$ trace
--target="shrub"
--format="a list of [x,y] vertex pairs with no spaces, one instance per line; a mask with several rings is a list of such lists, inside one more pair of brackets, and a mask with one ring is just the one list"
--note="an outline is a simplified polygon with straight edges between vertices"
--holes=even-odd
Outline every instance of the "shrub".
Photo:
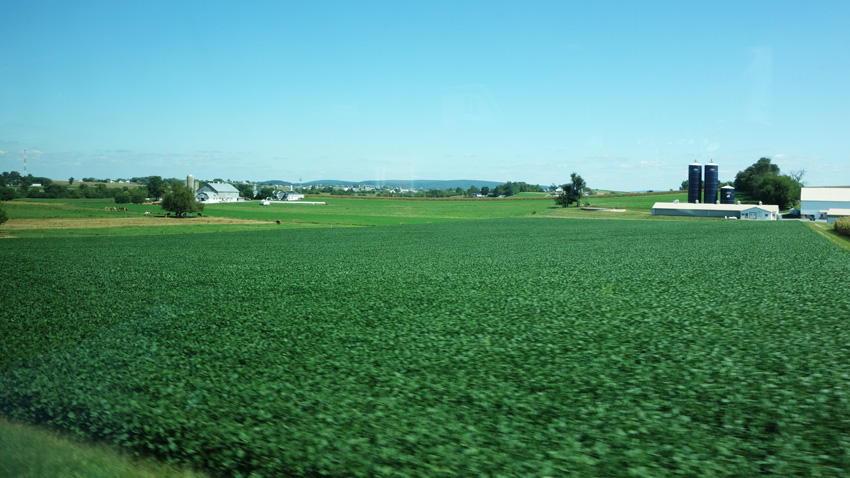
[[835,223],[834,229],[838,234],[843,235],[850,238],[850,217],[843,217],[837,219]]

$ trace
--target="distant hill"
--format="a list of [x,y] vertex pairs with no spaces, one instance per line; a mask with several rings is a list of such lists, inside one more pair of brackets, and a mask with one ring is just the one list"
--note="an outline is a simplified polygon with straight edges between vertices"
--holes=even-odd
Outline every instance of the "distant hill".
[[[319,180],[300,183],[304,186],[307,187],[314,185],[331,186],[369,186],[378,187],[386,186],[390,188],[435,189],[455,189],[459,187],[463,189],[468,189],[472,186],[493,188],[505,182],[460,179],[458,180],[373,180],[363,181]],[[260,184],[265,184],[285,186],[296,183],[278,180],[262,181]]]

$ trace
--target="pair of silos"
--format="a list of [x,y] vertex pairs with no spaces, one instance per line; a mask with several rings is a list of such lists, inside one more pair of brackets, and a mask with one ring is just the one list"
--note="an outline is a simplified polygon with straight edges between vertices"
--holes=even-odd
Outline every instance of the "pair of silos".
[[[705,165],[703,182],[703,166],[699,163],[695,162],[689,166],[688,187],[688,202],[693,203],[714,204],[718,202],[719,170],[719,166],[714,163],[709,163]],[[730,186],[723,186],[720,203],[723,204],[734,204],[734,188]]]

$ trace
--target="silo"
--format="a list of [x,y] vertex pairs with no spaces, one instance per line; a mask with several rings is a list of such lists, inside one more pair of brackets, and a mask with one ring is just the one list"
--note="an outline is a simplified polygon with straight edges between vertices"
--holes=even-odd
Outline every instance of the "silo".
[[721,204],[735,204],[735,187],[727,185],[721,188],[721,198],[720,200]]
[[695,162],[689,166],[688,185],[688,203],[696,203],[700,201],[700,197],[702,186],[702,165],[696,162]]
[[187,180],[186,185],[189,190],[194,192],[194,177],[191,173],[187,176]]
[[718,197],[718,190],[719,180],[718,165],[714,163],[708,163],[705,167],[704,196],[703,204],[713,204],[717,203]]

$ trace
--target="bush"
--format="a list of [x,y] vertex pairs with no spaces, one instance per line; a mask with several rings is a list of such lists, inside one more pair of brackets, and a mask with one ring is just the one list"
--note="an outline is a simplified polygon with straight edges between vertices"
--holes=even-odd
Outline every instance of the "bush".
[[850,237],[850,217],[843,217],[836,220],[834,228],[837,233],[846,237]]
[[17,195],[14,189],[7,187],[0,187],[0,201],[9,201],[14,199]]
[[0,207],[0,225],[8,220],[8,217],[5,211],[2,206],[1,204]]

